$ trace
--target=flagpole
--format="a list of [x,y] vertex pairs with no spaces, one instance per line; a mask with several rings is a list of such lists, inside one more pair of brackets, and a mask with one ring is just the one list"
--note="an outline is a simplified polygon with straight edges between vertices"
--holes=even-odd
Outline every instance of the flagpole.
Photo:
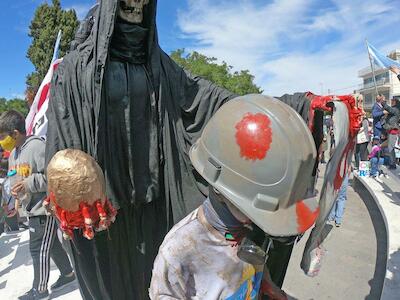
[[371,68],[372,71],[374,84],[375,88],[376,96],[378,96],[378,91],[377,87],[375,74],[375,70],[372,60],[369,50],[367,38],[365,41],[369,59]]
[[56,40],[53,52],[52,63],[58,58],[60,44],[62,36],[62,32],[63,31],[59,30]]

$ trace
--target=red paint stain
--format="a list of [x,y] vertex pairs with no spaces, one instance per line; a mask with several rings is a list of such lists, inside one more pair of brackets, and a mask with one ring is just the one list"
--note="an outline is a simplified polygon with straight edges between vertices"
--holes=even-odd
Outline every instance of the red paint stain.
[[296,211],[297,217],[298,231],[300,232],[304,232],[312,226],[315,222],[318,216],[320,211],[319,206],[315,211],[311,211],[306,205],[303,201],[301,201],[296,203]]
[[236,134],[236,141],[240,148],[240,155],[246,159],[255,160],[261,160],[265,158],[268,151],[270,147],[272,140],[272,130],[270,126],[271,122],[267,115],[260,113],[255,114],[247,113],[239,123],[235,127],[237,131]]

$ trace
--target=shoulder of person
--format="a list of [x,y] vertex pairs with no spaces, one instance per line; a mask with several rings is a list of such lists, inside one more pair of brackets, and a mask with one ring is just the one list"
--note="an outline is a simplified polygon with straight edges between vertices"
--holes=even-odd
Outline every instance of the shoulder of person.
[[26,144],[23,148],[23,150],[26,149],[33,149],[33,148],[37,151],[43,150],[44,151],[46,146],[46,142],[42,138],[38,137],[30,137]]
[[45,140],[43,138],[36,136],[32,136],[28,139],[30,139],[28,145],[41,146],[45,146],[46,144]]
[[168,260],[176,260],[184,261],[186,256],[191,256],[191,252],[195,250],[197,241],[200,242],[199,237],[204,229],[203,228],[202,224],[198,221],[197,216],[198,208],[183,219],[174,226],[168,233],[165,237],[163,242],[160,247],[159,252]]

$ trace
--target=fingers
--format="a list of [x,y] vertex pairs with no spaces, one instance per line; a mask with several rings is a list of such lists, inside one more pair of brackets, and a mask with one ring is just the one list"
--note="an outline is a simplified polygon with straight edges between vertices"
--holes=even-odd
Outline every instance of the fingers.
[[24,190],[24,186],[23,182],[18,182],[20,183],[15,184],[11,190],[11,194],[15,197],[16,197],[18,193]]

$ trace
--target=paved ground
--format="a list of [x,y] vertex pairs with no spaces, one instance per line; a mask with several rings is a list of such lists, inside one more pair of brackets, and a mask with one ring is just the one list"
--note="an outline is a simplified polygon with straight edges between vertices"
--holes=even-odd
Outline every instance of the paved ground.
[[300,267],[300,262],[307,236],[303,238],[295,248],[283,287],[286,292],[298,299],[305,300],[314,300],[337,299],[346,300],[367,299],[374,300],[379,299],[385,272],[384,263],[386,259],[386,234],[383,221],[376,204],[365,190],[356,185],[355,189],[349,186],[347,206],[341,228],[334,228],[326,245],[328,252],[323,261],[320,273],[317,277],[312,278],[305,276]]
[[[26,230],[22,232],[7,234],[2,234],[0,238],[0,299],[2,300],[15,299],[30,289],[32,285],[33,271],[32,262],[29,251],[29,232]],[[50,299],[77,300],[81,299],[78,289],[77,283],[74,283],[63,290],[52,295]],[[58,269],[52,263],[49,286],[56,281],[59,275]]]
[[[382,282],[386,269],[381,267],[386,259],[386,239],[383,221],[374,202],[365,191],[361,190],[361,195],[355,192],[353,188],[349,188],[347,206],[342,227],[338,229],[334,229],[327,244],[328,252],[324,260],[321,272],[316,278],[305,277],[299,266],[302,253],[307,236],[295,248],[284,285],[284,289],[291,295],[298,299],[305,300],[313,299],[317,300],[332,299],[350,300],[363,299],[379,299],[379,295],[382,288]],[[0,236],[0,299],[14,299],[30,288],[33,275],[32,264],[29,252],[28,241],[28,231],[4,235]],[[52,295],[52,299],[81,300],[76,283],[60,293]],[[50,285],[56,280],[59,274],[54,265],[51,272]]]
[[363,177],[359,179],[364,185],[375,197],[376,202],[384,215],[386,224],[388,240],[388,255],[386,275],[381,300],[396,300],[400,299],[400,233],[400,223],[399,219],[400,213],[400,185],[399,170],[391,171],[383,167],[383,171],[389,173],[389,178],[377,178],[375,179]]

